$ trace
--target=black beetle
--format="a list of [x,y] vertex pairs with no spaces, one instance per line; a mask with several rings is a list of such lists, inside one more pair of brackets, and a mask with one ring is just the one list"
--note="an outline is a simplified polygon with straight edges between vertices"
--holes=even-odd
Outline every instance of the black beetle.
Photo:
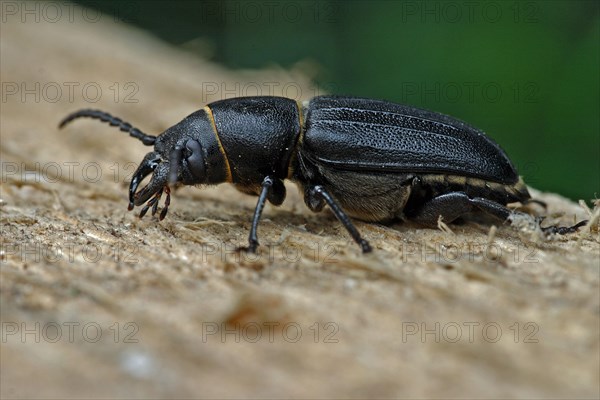
[[[409,219],[426,226],[437,226],[440,215],[448,223],[469,212],[481,210],[505,222],[515,213],[506,207],[507,203],[532,201],[525,184],[502,149],[481,131],[449,116],[390,102],[351,97],[319,96],[303,104],[284,97],[260,96],[235,98],[213,102],[193,113],[158,136],[147,135],[118,118],[97,110],[84,109],[71,114],[61,121],[59,128],[79,117],[95,118],[114,126],[155,149],[146,155],[134,174],[129,187],[129,210],[148,202],[141,210],[140,218],[151,208],[154,216],[163,191],[167,197],[159,219],[165,218],[170,201],[170,185],[185,185],[231,183],[242,192],[258,196],[250,233],[248,250],[254,252],[258,246],[257,227],[266,200],[278,207],[287,197],[283,179],[294,181],[304,193],[305,204],[316,213],[327,204],[365,253],[371,251],[371,246],[356,229],[349,216],[366,221],[385,221],[397,219]],[[546,227],[543,231],[562,234],[573,232],[587,221],[583,221],[571,227]],[[148,174],[153,174],[149,184],[137,192],[139,184]]]

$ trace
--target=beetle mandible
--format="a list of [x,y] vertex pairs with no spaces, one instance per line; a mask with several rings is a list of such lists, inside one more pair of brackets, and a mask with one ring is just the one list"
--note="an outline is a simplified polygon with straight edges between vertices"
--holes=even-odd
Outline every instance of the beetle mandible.
[[[504,151],[481,131],[457,119],[438,113],[384,101],[352,97],[318,96],[304,104],[284,97],[258,96],[227,99],[210,103],[157,136],[148,135],[128,123],[101,111],[86,109],[70,114],[60,122],[59,128],[80,117],[95,118],[116,127],[155,149],[146,155],[134,174],[129,187],[129,210],[146,203],[139,214],[141,218],[151,207],[155,215],[162,193],[167,195],[159,217],[162,221],[170,205],[170,186],[230,183],[244,193],[258,196],[250,231],[248,251],[255,252],[258,245],[257,228],[265,203],[281,205],[286,197],[285,178],[295,182],[304,194],[305,205],[314,212],[321,211],[327,204],[364,253],[371,251],[370,243],[359,234],[350,217],[370,222],[409,219],[425,226],[436,227],[440,216],[446,222],[451,222],[472,211],[483,211],[504,222],[516,213],[506,207],[507,203],[532,201],[526,186]],[[542,231],[563,234],[576,231],[586,220],[571,227],[549,226]],[[138,192],[138,185],[151,173],[151,181]]]

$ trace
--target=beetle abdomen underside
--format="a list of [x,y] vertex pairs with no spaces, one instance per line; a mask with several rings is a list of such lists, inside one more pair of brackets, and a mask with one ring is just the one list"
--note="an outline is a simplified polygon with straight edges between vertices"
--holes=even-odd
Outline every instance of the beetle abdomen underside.
[[303,155],[314,162],[326,165],[330,168],[359,171],[376,171],[457,175],[474,177],[485,180],[505,184],[516,184],[519,179],[517,172],[502,149],[482,132],[452,117],[406,106],[375,100],[356,98],[321,96],[313,99],[309,104],[305,125],[305,134],[302,151]]
[[404,174],[380,172],[356,171],[329,168],[310,163],[305,166],[316,172],[320,181],[338,200],[348,215],[364,221],[386,221],[404,218],[405,214],[411,212],[436,197],[448,193],[463,192],[470,197],[483,197],[504,205],[515,202],[523,202],[531,198],[524,182],[520,179],[514,184],[503,184],[484,180],[477,178],[453,175],[433,174]]

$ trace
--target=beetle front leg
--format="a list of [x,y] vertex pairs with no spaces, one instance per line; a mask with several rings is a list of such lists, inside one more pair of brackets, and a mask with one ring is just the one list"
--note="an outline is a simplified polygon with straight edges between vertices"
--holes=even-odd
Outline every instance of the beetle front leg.
[[285,187],[282,181],[274,177],[266,176],[261,185],[262,188],[260,193],[254,213],[252,224],[249,236],[249,245],[247,249],[248,252],[255,253],[259,244],[257,236],[257,230],[259,221],[266,202],[267,200],[276,205],[280,205],[285,198],[286,192]]
[[310,209],[316,212],[321,210],[326,202],[337,218],[344,226],[354,240],[361,248],[363,253],[367,253],[373,251],[368,241],[362,238],[359,232],[350,219],[331,195],[322,185],[308,186],[305,191],[305,202]]

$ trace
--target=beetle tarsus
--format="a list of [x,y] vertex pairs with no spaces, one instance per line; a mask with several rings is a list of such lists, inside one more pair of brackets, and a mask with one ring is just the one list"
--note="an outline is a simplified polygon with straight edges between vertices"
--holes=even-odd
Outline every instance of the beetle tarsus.
[[247,246],[240,246],[236,248],[236,252],[239,253],[243,253],[256,254],[258,245],[260,245],[258,243]]
[[585,226],[588,222],[588,220],[584,220],[572,226],[568,227],[553,226],[545,227],[540,227],[541,230],[547,235],[557,234],[562,235],[573,233],[577,232],[580,227]]
[[255,254],[259,245],[258,241],[254,241],[256,242],[250,242],[248,246],[240,249],[244,251],[253,254]]

